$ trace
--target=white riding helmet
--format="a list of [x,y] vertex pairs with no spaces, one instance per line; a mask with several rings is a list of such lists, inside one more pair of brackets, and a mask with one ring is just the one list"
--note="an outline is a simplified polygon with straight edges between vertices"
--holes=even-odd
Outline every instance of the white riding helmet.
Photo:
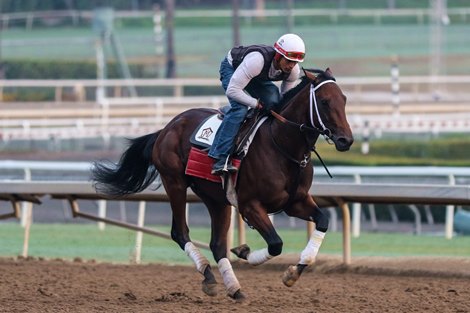
[[285,58],[291,61],[298,62],[303,62],[305,55],[305,46],[304,42],[298,35],[294,34],[286,34],[281,36],[274,45],[274,49]]

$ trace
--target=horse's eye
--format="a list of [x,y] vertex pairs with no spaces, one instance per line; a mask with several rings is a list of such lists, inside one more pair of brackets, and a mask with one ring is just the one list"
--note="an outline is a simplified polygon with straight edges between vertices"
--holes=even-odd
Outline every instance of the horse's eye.
[[321,102],[322,106],[329,106],[329,100],[325,99],[322,99]]

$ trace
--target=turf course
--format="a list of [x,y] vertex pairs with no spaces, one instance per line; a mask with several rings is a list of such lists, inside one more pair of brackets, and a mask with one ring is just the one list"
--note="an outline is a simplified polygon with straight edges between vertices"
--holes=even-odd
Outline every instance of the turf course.
[[[43,224],[37,223],[32,225],[28,256],[50,258],[74,259],[78,257],[84,260],[91,260],[124,263],[128,263],[133,254],[135,242],[135,232],[112,226],[106,226],[105,231],[99,231],[95,224]],[[441,256],[470,257],[470,236],[459,236],[447,241],[442,235],[436,236],[382,233],[378,234],[368,233],[363,233],[360,237],[352,239],[352,256],[384,256],[388,257],[407,256]],[[159,262],[182,264],[190,264],[184,252],[173,242],[145,234],[143,238],[142,263]],[[17,222],[5,222],[0,224],[0,256],[16,256],[21,255],[23,246],[24,230]],[[283,253],[299,253],[306,245],[306,232],[302,230],[278,229],[279,233],[284,241]],[[337,255],[342,255],[342,232],[329,232],[321,248],[321,253]],[[247,228],[247,243],[254,249],[265,247],[265,243],[255,231]],[[191,228],[192,239],[208,242],[209,230],[205,228]],[[151,226],[157,229],[167,231],[167,226]],[[212,261],[212,257],[209,251],[202,250],[205,255]]]

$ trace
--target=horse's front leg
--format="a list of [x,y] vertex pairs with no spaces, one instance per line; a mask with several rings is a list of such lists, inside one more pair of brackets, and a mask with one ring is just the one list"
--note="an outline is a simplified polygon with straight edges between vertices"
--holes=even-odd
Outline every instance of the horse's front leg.
[[300,259],[297,265],[292,265],[283,273],[283,283],[289,287],[293,286],[300,276],[306,267],[314,263],[328,228],[329,221],[328,217],[324,211],[316,205],[311,196],[307,196],[305,201],[294,205],[285,212],[290,216],[294,216],[307,221],[313,221],[315,224],[315,231],[312,233],[306,246],[300,255]]
[[241,212],[248,224],[259,232],[269,246],[269,247],[253,251],[245,244],[230,250],[240,258],[247,260],[249,264],[256,265],[264,263],[272,258],[281,254],[283,245],[282,239],[279,236],[275,230],[273,225],[266,212],[266,211],[258,201],[254,201],[249,204],[243,206],[243,211]]

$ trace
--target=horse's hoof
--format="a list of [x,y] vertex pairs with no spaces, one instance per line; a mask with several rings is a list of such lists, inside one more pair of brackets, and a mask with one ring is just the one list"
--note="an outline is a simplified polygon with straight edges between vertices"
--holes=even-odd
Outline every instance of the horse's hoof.
[[202,284],[202,291],[207,295],[212,297],[217,295],[217,283],[207,283],[203,281]]
[[298,279],[299,279],[300,275],[297,269],[297,266],[292,265],[290,266],[289,266],[287,270],[283,273],[282,280],[285,286],[289,287],[293,286]]
[[247,260],[247,258],[251,250],[247,244],[244,244],[237,247],[231,249],[230,251],[235,254],[239,258]]
[[246,296],[241,292],[241,289],[237,290],[233,295],[228,295],[235,300],[237,301],[235,302],[244,302],[242,301],[246,300]]

